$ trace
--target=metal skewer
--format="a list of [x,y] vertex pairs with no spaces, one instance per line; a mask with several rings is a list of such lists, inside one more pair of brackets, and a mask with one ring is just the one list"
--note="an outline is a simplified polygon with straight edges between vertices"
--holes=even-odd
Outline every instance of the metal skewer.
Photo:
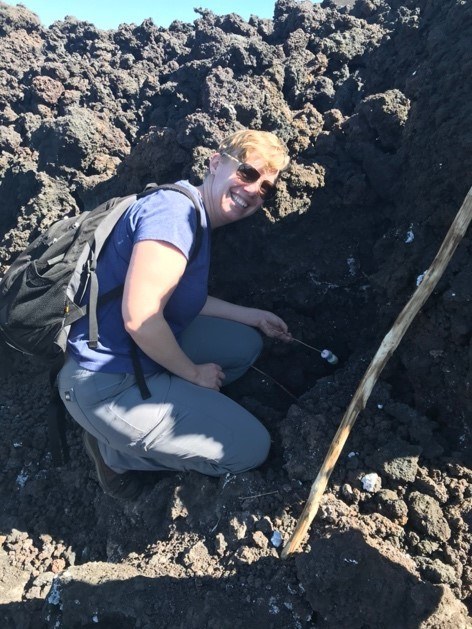
[[301,344],[311,349],[316,351],[321,354],[322,352],[323,351],[319,349],[304,342],[300,340],[293,337],[290,339]]

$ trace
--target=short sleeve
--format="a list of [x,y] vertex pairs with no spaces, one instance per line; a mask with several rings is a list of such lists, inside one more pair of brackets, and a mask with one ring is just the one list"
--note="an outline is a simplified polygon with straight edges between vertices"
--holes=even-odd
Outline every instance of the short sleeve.
[[133,245],[137,242],[145,240],[157,240],[167,242],[175,246],[189,259],[195,238],[196,228],[196,210],[190,200],[184,195],[178,192],[166,190],[162,190],[138,200],[134,205],[129,214],[129,224]]

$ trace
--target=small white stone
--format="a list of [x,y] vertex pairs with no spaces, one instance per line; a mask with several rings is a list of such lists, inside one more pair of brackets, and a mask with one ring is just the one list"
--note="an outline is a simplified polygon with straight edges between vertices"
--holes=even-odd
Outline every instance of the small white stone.
[[20,474],[17,476],[16,481],[17,485],[22,488],[24,487],[28,479],[29,478],[27,473],[23,470],[22,470]]
[[422,282],[425,276],[426,272],[427,271],[425,271],[417,277],[416,282],[416,286],[418,287]]
[[274,531],[271,538],[271,542],[273,546],[277,548],[280,547],[283,541],[281,533],[278,531]]
[[381,488],[381,478],[375,473],[370,473],[365,475],[361,478],[361,482],[364,490],[371,493],[375,493],[377,491]]

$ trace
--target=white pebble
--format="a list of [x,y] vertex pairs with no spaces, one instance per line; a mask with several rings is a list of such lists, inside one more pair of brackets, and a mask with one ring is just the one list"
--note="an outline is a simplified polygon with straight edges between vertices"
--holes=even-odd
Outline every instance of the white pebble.
[[278,531],[274,531],[274,532],[271,538],[271,542],[273,546],[277,548],[281,546],[283,540],[282,537],[281,533]]
[[27,473],[26,473],[23,469],[20,474],[17,476],[16,480],[16,484],[21,488],[25,487],[26,483],[27,482],[29,477]]
[[361,478],[361,482],[364,490],[365,491],[373,493],[377,491],[381,488],[381,480],[379,476],[375,473],[370,473],[365,475]]
[[416,286],[418,287],[422,282],[425,276],[426,272],[425,270],[425,272],[418,276],[416,280]]

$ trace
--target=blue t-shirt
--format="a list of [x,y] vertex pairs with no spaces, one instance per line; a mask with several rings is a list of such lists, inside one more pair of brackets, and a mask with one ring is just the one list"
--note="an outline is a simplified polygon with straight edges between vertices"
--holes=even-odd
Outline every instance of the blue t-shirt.
[[[97,272],[100,294],[104,294],[116,286],[124,284],[134,244],[143,240],[158,240],[170,243],[178,248],[189,260],[193,250],[197,224],[196,211],[191,202],[185,195],[175,191],[161,190],[135,202],[125,213],[113,230],[98,259]],[[109,373],[133,373],[130,337],[125,330],[121,310],[121,296],[97,308],[99,336],[97,349],[88,348],[88,317],[84,317],[72,325],[68,339],[68,351],[81,367],[94,371],[103,371]],[[188,188],[199,202],[202,227],[202,238],[198,253],[187,265],[184,273],[164,309],[164,316],[178,342],[181,333],[200,312],[206,301],[210,258],[210,224],[198,190],[185,180],[177,183]],[[144,373],[155,373],[164,369],[138,349],[139,357]]]

